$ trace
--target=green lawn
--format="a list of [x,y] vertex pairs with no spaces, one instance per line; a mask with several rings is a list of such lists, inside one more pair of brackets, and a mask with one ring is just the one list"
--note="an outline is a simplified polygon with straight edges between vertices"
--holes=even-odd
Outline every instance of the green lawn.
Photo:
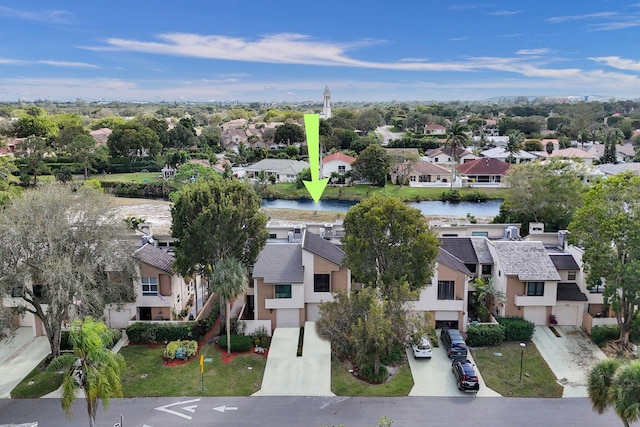
[[160,172],[141,172],[137,173],[129,173],[107,174],[99,174],[91,175],[90,178],[98,180],[102,182],[103,181],[122,183],[142,183],[155,182],[161,174]]
[[386,382],[382,384],[370,384],[354,377],[349,371],[352,366],[349,361],[342,362],[332,359],[332,391],[339,396],[387,397],[396,397],[407,396],[414,385],[413,380],[409,366],[406,362],[398,367],[398,371]]
[[124,347],[120,352],[125,358],[127,366],[122,382],[125,397],[193,396],[249,396],[260,389],[266,363],[266,357],[255,354],[247,354],[237,355],[230,364],[223,364],[220,351],[212,344],[205,344],[201,351],[205,358],[212,358],[212,362],[204,364],[204,391],[201,391],[202,381],[198,357],[186,364],[170,367],[164,366],[162,358],[164,347],[150,348],[144,345],[136,345]]
[[[562,396],[563,387],[556,382],[556,378],[532,342],[528,344],[524,352],[522,381],[519,381],[520,372],[521,348],[519,344],[509,342],[497,347],[480,348],[472,351],[473,358],[487,386],[506,397],[536,397],[545,398]],[[496,357],[493,353],[501,353],[502,357]],[[526,376],[527,371],[531,376]]]
[[49,372],[42,370],[46,357],[42,362],[27,375],[11,392],[11,398],[39,398],[59,388],[62,383],[63,375],[55,372]]

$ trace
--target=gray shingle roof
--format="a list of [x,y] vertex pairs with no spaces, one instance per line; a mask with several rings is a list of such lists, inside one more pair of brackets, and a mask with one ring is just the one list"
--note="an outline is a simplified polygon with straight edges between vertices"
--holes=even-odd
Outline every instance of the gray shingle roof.
[[302,258],[301,245],[298,243],[267,243],[259,255],[254,265],[252,277],[257,278],[263,278],[265,283],[302,283],[304,279],[304,269],[302,265]]
[[476,255],[480,264],[493,264],[494,261],[488,246],[488,239],[484,237],[471,237],[470,239],[475,251]]
[[466,237],[454,237],[448,238],[449,237],[440,239],[441,244],[441,248],[456,257],[463,262],[477,264],[478,262],[478,258],[470,238]]
[[497,255],[501,262],[505,275],[516,275],[520,281],[559,281],[560,277],[554,265],[546,251],[542,242],[536,241],[495,241],[493,243]]
[[345,253],[337,246],[331,242],[305,229],[305,233],[302,248],[339,266],[342,266],[342,261],[345,255]]
[[580,268],[572,255],[568,253],[564,254],[549,254],[550,258],[557,270],[579,270]]
[[150,244],[146,244],[134,252],[133,256],[139,259],[143,262],[151,266],[159,269],[169,274],[173,275],[174,273],[172,267],[174,259],[172,255]]
[[445,265],[457,271],[459,271],[469,276],[473,276],[473,273],[469,271],[469,270],[462,261],[441,247],[440,246],[436,261]]
[[301,161],[286,159],[263,159],[256,163],[245,168],[248,171],[258,171],[262,170],[283,173],[296,174],[306,168],[309,168],[309,163],[305,161]]
[[588,301],[588,299],[584,293],[580,291],[579,286],[575,283],[558,283],[557,288],[557,295],[556,299],[560,301]]

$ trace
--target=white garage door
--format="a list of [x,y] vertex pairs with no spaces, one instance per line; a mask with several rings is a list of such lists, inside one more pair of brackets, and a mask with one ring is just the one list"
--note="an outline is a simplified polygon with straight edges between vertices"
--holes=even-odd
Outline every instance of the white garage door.
[[300,327],[299,318],[299,309],[277,309],[276,322],[276,327]]
[[560,305],[555,307],[555,313],[558,326],[559,325],[571,325],[578,326],[579,324],[578,319],[579,307],[574,305]]
[[307,303],[309,304],[306,304],[306,321],[311,321],[315,322],[319,320],[320,318],[320,309],[319,311],[320,304],[311,303]]
[[524,318],[529,321],[533,322],[536,325],[547,325],[546,311],[546,307],[524,307]]

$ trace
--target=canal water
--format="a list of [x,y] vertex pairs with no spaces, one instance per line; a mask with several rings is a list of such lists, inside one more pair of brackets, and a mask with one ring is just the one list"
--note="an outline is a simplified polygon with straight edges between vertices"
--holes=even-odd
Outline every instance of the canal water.
[[[469,214],[473,216],[498,216],[502,200],[498,199],[481,202],[460,202],[454,203],[450,202],[438,201],[407,202],[407,204],[420,210],[424,215],[433,216],[465,216]],[[278,199],[263,199],[262,206],[266,208],[322,211],[343,212],[347,212],[349,208],[357,203],[356,201],[334,200],[320,200],[317,204],[309,199],[288,200]]]

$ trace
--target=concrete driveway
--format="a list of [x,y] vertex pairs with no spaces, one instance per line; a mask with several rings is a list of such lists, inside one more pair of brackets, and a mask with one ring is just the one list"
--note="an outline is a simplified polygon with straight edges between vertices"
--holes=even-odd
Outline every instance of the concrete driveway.
[[10,398],[10,391],[27,376],[50,352],[50,347],[47,338],[43,336],[37,337],[33,337],[33,332],[31,327],[19,327],[13,340],[6,340],[0,341],[0,398]]
[[558,383],[564,386],[563,397],[587,397],[587,374],[591,367],[596,363],[608,357],[596,346],[582,329],[574,326],[556,326],[555,328],[559,333],[560,337],[556,336],[548,326],[536,326],[532,340],[558,380]]
[[[441,345],[437,348],[433,348],[433,354],[431,359],[414,359],[412,350],[407,348],[407,355],[414,382],[414,385],[408,396],[428,396],[451,397],[498,397],[501,395],[487,387],[479,371],[476,366],[476,373],[478,376],[480,388],[477,394],[458,391],[454,375],[451,369],[451,361],[446,354],[445,348]],[[468,359],[473,362],[472,354],[468,354]]]
[[299,332],[299,328],[276,328],[274,332],[270,346],[261,389],[252,395],[257,396],[336,396],[331,391],[331,351],[329,342],[320,338],[316,332],[315,322],[306,322],[305,326],[302,357],[296,357]]

